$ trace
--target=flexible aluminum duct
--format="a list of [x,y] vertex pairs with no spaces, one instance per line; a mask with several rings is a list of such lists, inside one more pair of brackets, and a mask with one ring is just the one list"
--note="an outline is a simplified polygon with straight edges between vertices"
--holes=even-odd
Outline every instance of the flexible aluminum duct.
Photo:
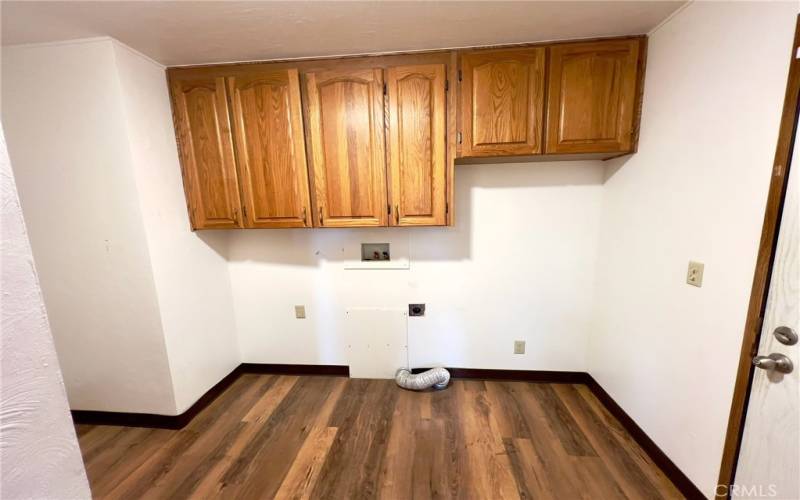
[[437,367],[418,374],[412,374],[408,369],[402,368],[396,373],[395,381],[402,388],[414,390],[423,390],[433,386],[436,389],[443,389],[448,385],[450,378],[449,372],[444,367]]

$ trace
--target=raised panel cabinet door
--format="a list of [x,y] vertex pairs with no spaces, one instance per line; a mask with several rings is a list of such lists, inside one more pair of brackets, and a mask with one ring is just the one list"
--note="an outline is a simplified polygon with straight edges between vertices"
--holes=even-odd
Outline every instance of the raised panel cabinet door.
[[185,188],[191,223],[193,229],[242,227],[240,213],[240,201],[230,127],[227,100],[223,77],[192,80],[173,80],[171,85],[174,105],[175,120]]
[[315,208],[314,225],[324,227],[387,226],[386,178],[385,171],[383,79],[382,69],[359,70],[324,71],[306,74],[306,88],[308,103],[308,133],[311,140],[312,171]]
[[461,88],[462,130],[461,157],[469,157],[538,154],[542,152],[544,103],[544,86],[545,48],[538,47],[521,49],[468,52],[462,56],[462,84]]
[[626,152],[631,150],[635,112],[637,75],[640,43],[638,39],[632,39],[557,45],[550,48],[550,70],[548,100],[547,138],[546,153]]
[[391,209],[389,224],[398,226],[415,225],[444,225],[446,221],[445,205],[446,201],[445,175],[446,153],[445,112],[446,72],[444,64],[406,66],[389,68],[386,74],[388,101],[388,143],[389,201]]
[[244,221],[247,227],[260,228],[309,227],[311,222],[309,190],[298,73],[296,69],[270,71],[256,70],[251,74],[228,78],[229,93],[232,99],[234,138],[240,172],[243,199],[246,210]]

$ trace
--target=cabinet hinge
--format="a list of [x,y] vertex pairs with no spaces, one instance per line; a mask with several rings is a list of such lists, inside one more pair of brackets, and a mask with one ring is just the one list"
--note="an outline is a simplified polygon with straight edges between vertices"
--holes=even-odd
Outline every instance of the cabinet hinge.
[[463,137],[461,132],[457,132],[457,143],[462,145]]
[[446,215],[449,214],[449,204],[447,201],[445,204],[445,213]]
[[242,209],[243,216],[246,220],[247,216],[247,209],[246,205],[244,205],[243,204]]
[[458,81],[461,82],[462,80],[462,71],[460,68],[458,71]]
[[446,92],[449,91],[449,80],[446,80],[445,83],[445,90]]
[[387,95],[388,91],[387,93],[387,85],[385,82],[383,85],[383,94],[386,95]]
[[390,215],[391,215],[392,211],[391,213],[391,205],[389,204],[387,204],[387,214]]

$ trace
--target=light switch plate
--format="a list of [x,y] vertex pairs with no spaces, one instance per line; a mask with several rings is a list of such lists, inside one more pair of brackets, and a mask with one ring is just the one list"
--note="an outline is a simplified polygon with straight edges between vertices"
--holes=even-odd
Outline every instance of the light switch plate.
[[697,287],[701,287],[702,285],[704,268],[704,264],[699,262],[690,261],[688,266],[686,282],[690,285]]
[[523,341],[517,340],[519,341],[514,341],[514,354],[524,354],[525,352],[525,341]]
[[304,305],[295,305],[295,315],[297,319],[302,319],[306,318],[306,314],[305,307]]

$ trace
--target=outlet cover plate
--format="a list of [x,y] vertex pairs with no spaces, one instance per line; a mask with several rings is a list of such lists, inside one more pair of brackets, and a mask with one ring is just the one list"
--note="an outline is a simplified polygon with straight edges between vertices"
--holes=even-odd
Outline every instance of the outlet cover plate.
[[517,340],[518,341],[514,341],[514,354],[524,354],[525,352],[525,341]]
[[296,319],[305,319],[306,317],[305,305],[295,305],[295,313]]
[[700,262],[690,261],[688,265],[686,283],[693,286],[698,287],[702,287],[704,268],[704,264]]

